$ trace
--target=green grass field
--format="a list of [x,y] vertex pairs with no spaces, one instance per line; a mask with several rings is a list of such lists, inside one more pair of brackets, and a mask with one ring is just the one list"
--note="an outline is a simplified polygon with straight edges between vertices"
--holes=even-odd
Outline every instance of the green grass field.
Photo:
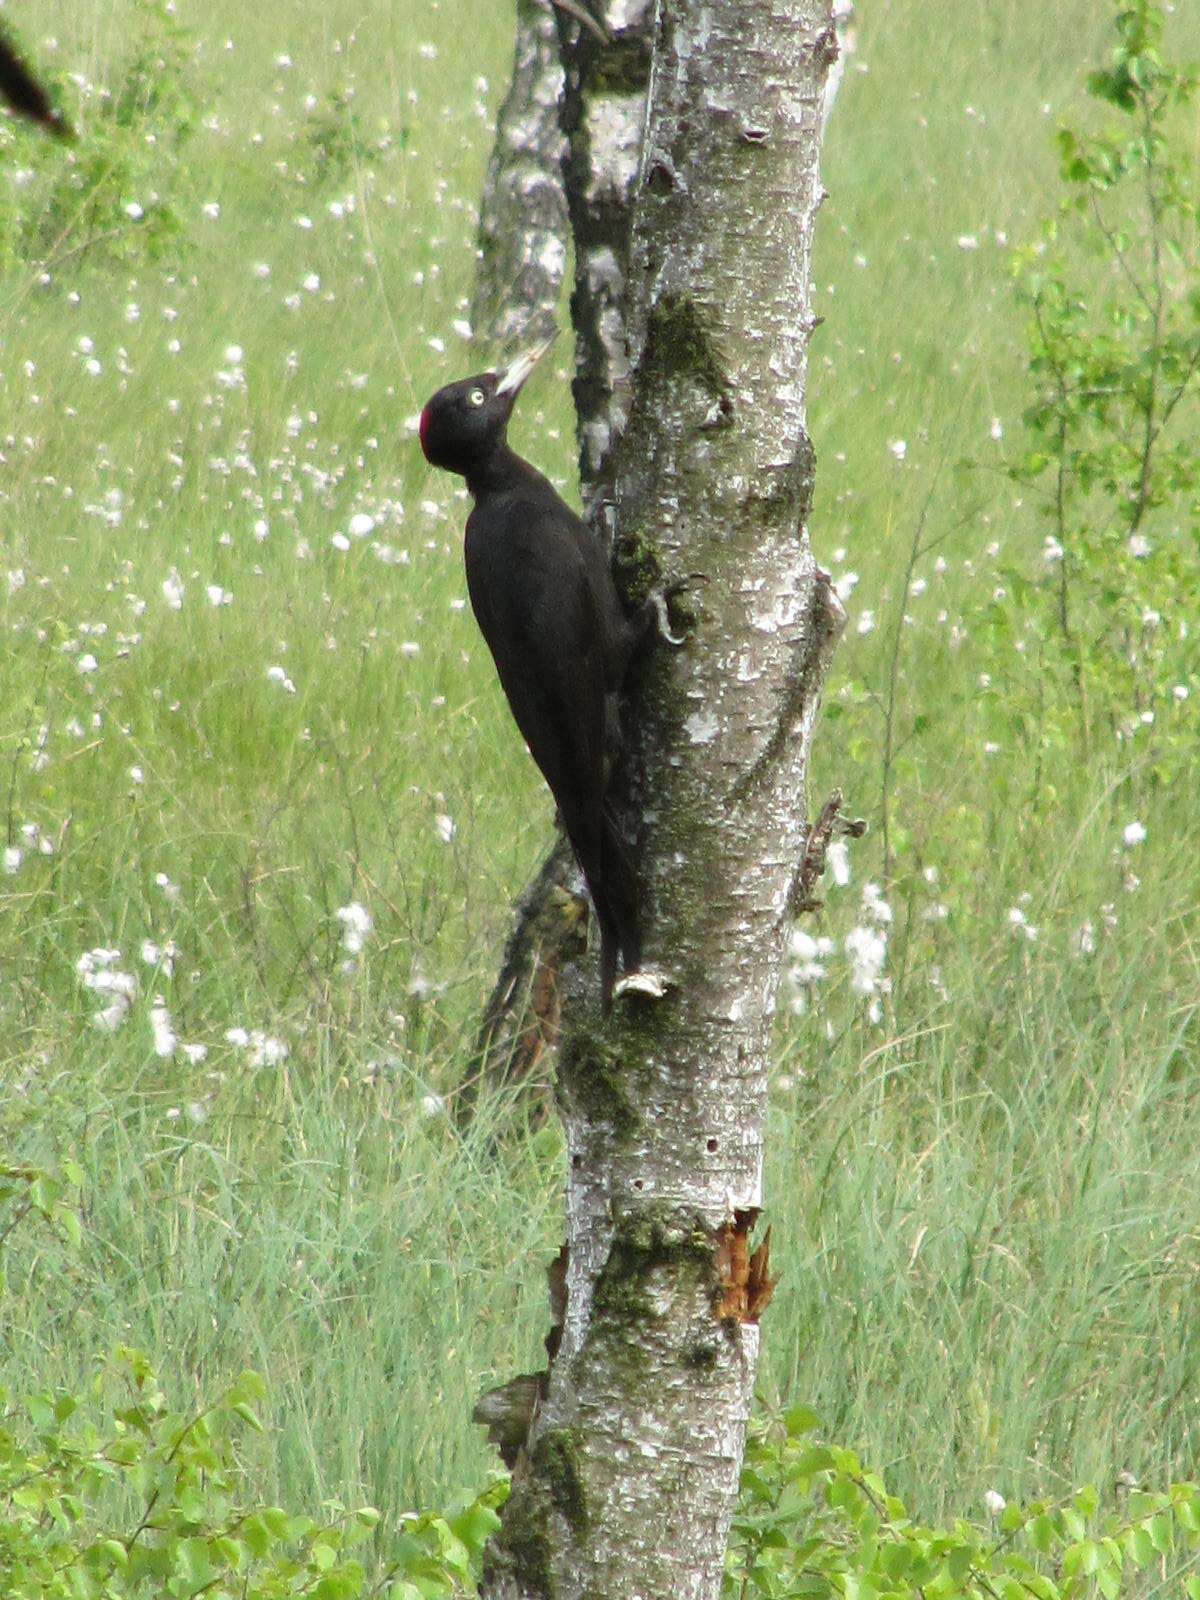
[[[258,1492],[289,1504],[368,1499],[390,1516],[479,1484],[492,1460],[468,1413],[476,1392],[537,1362],[545,1318],[542,1265],[560,1240],[559,1144],[552,1126],[493,1142],[494,1104],[462,1138],[440,1108],[459,1076],[516,893],[551,836],[552,806],[514,731],[464,597],[461,494],[422,463],[412,421],[429,391],[465,370],[474,209],[511,45],[509,16],[464,1],[241,5],[179,1],[197,123],[174,179],[141,141],[126,203],[150,213],[172,185],[180,232],[157,261],[138,246],[135,219],[107,250],[62,233],[0,280],[0,767],[9,847],[0,881],[0,1160],[73,1154],[85,1168],[81,1252],[25,1229],[5,1241],[0,1383],[75,1385],[118,1340],[143,1346],[181,1401],[252,1365],[270,1381],[269,1433],[249,1451]],[[867,1],[826,146],[810,413],[820,472],[811,539],[838,577],[857,574],[816,758],[815,795],[837,783],[873,826],[813,935],[845,936],[864,881],[881,877],[880,788],[891,644],[903,604],[891,783],[890,996],[872,1023],[835,952],[810,1007],[781,1027],[766,1193],[783,1280],[765,1323],[764,1396],[806,1401],[925,1515],[978,1511],[985,1488],[1015,1495],[1200,1472],[1196,1400],[1200,1366],[1200,830],[1191,796],[1155,782],[1137,741],[1043,773],[1035,741],[997,735],[1004,695],[1037,679],[1038,663],[982,631],[1003,564],[1034,571],[1042,530],[1001,473],[1024,405],[1020,319],[1009,290],[1008,253],[1055,201],[1054,129],[1107,36],[1101,0]],[[6,12],[52,69],[115,87],[149,12],[124,0],[10,2]],[[559,482],[574,481],[565,357],[530,389],[513,435]],[[62,150],[6,131],[0,185],[45,190]],[[348,950],[339,910],[358,903],[372,918],[361,953]],[[924,507],[928,547],[904,596],[905,563]],[[63,77],[85,144],[97,105]]]

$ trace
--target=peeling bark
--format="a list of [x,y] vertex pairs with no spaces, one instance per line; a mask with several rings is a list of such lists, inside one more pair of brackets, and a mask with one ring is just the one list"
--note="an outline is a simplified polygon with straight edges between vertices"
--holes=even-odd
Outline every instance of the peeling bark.
[[636,840],[647,918],[646,957],[672,974],[676,987],[657,1006],[631,1001],[602,1018],[593,961],[570,974],[559,1053],[559,1106],[567,1141],[568,1270],[565,1323],[485,1568],[484,1594],[494,1599],[716,1600],[759,1348],[756,1320],[771,1285],[764,1255],[749,1250],[749,1229],[762,1204],[763,1131],[772,1029],[788,913],[807,840],[806,764],[823,678],[844,618],[828,579],[814,563],[804,525],[812,495],[813,457],[805,430],[811,233],[821,196],[818,166],[825,72],[837,48],[827,0],[659,0],[630,267],[629,381],[610,390],[625,416],[612,464],[617,569],[632,588],[701,571],[710,579],[695,599],[685,650],[654,655],[628,709],[629,750],[614,791],[629,839]]
[[559,103],[563,80],[553,10],[539,0],[517,0],[516,35],[511,82],[497,118],[496,134],[481,197],[478,236],[478,261],[471,314],[474,339],[488,361],[525,339],[538,336],[555,326],[566,266],[567,213],[561,174],[564,140],[559,124]]

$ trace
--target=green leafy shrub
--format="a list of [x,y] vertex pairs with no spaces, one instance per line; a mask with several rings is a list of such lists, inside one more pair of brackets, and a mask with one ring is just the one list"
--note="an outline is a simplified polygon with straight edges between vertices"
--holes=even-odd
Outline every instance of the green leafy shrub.
[[[1116,42],[1108,65],[1087,74],[1086,93],[1104,114],[1098,125],[1065,126],[1057,134],[1065,196],[1036,244],[1019,252],[1013,264],[1019,291],[1030,312],[1028,369],[1034,395],[1024,414],[1027,439],[1013,473],[1039,500],[1046,528],[1041,577],[1032,587],[1020,573],[1007,573],[1012,604],[1024,614],[1026,638],[1038,642],[1037,663],[1071,717],[1039,716],[1041,736],[1065,743],[1076,720],[1085,755],[1095,734],[1109,726],[1124,741],[1198,687],[1190,625],[1200,567],[1200,457],[1194,448],[1200,417],[1200,214],[1194,150],[1198,70],[1173,62],[1163,48],[1163,0],[1136,0],[1115,10]],[[1155,738],[1159,762],[1171,755],[1165,739]]]
[[[998,1493],[991,1495],[985,1523],[959,1518],[948,1528],[931,1528],[911,1516],[878,1475],[865,1469],[852,1451],[812,1439],[817,1418],[805,1407],[795,1407],[776,1420],[756,1423],[748,1439],[739,1508],[734,1518],[723,1593],[728,1597],[842,1597],[847,1600],[946,1600],[1077,1600],[1098,1595],[1108,1600],[1139,1590],[1154,1590],[1168,1573],[1193,1563],[1200,1548],[1200,1484],[1177,1483],[1156,1494],[1125,1488],[1120,1506],[1105,1510],[1094,1488],[1083,1487],[1058,1502],[1008,1506]],[[1200,1577],[1189,1571],[1180,1581],[1188,1597],[1200,1596]]]
[[[120,1345],[83,1392],[41,1389],[20,1393],[11,1378],[0,1379],[0,1593],[8,1600],[148,1600],[205,1595],[212,1600],[267,1600],[303,1594],[317,1600],[350,1600],[364,1591],[367,1564],[349,1552],[379,1527],[375,1509],[326,1502],[319,1517],[258,1504],[247,1491],[237,1443],[247,1429],[262,1431],[257,1409],[266,1392],[258,1374],[245,1372],[205,1405],[187,1408],[171,1406],[143,1352]],[[482,1493],[449,1512],[408,1515],[390,1537],[378,1531],[370,1565],[378,1575],[373,1591],[399,1600],[429,1600],[473,1593],[484,1543],[498,1525],[496,1508],[508,1491],[499,1478]],[[80,1248],[79,1168],[67,1158],[58,1168],[0,1165],[0,1245],[7,1245],[16,1232],[48,1227],[70,1252]]]
[[307,1593],[322,1600],[348,1600],[362,1591],[363,1567],[346,1549],[376,1524],[375,1511],[327,1505],[320,1519],[243,1502],[236,1451],[236,1426],[260,1427],[254,1407],[264,1391],[257,1375],[245,1373],[205,1408],[189,1412],[171,1408],[140,1352],[122,1347],[85,1394],[36,1392],[19,1397],[0,1386],[0,1591],[13,1600],[129,1600],[146,1595],[267,1598]]

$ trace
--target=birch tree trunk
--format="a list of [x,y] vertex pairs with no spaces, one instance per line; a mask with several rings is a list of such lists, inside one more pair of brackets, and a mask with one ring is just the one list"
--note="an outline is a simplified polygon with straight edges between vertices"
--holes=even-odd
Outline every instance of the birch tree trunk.
[[671,973],[677,986],[656,1006],[629,1001],[602,1019],[593,964],[579,969],[569,992],[559,1056],[559,1108],[566,1134],[568,1241],[565,1311],[496,1539],[489,1548],[483,1592],[493,1600],[716,1600],[740,1467],[757,1356],[765,1267],[749,1268],[747,1238],[760,1209],[767,1074],[788,907],[804,874],[807,756],[824,673],[843,618],[827,579],[812,560],[804,525],[812,493],[813,457],[805,430],[810,244],[821,193],[818,168],[823,80],[835,45],[827,0],[659,0],[645,141],[635,199],[628,419],[615,461],[616,547],[621,569],[649,580],[703,571],[684,650],[657,653],[629,709],[630,756],[618,789],[627,835],[638,840],[649,957]]
[[473,337],[489,362],[524,338],[531,341],[555,325],[565,272],[568,220],[561,173],[564,143],[559,120],[563,76],[553,11],[540,0],[517,0],[515,46],[510,84],[498,114],[495,138],[481,196],[477,267],[471,313]]

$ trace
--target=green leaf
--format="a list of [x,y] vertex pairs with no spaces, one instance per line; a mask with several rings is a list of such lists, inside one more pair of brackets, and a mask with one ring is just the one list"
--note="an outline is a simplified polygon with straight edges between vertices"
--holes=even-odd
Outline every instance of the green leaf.
[[1164,1555],[1170,1554],[1174,1547],[1173,1531],[1170,1516],[1166,1513],[1160,1513],[1148,1519],[1147,1530],[1155,1550]]
[[264,1431],[262,1422],[250,1404],[245,1401],[239,1400],[232,1403],[231,1410],[256,1431],[260,1433]]
[[1154,1559],[1155,1551],[1153,1542],[1147,1529],[1141,1525],[1128,1530],[1125,1536],[1125,1550],[1131,1560],[1139,1567],[1147,1565]]
[[449,1521],[449,1526],[456,1537],[472,1552],[480,1552],[487,1539],[500,1528],[500,1519],[496,1512],[486,1505],[475,1502]]
[[784,1425],[789,1438],[797,1438],[820,1427],[820,1420],[816,1412],[807,1405],[799,1404],[788,1408],[784,1413]]
[[1054,1541],[1055,1533],[1054,1526],[1049,1516],[1043,1513],[1034,1517],[1028,1525],[1027,1530],[1030,1541],[1034,1548],[1042,1554],[1048,1553]]

